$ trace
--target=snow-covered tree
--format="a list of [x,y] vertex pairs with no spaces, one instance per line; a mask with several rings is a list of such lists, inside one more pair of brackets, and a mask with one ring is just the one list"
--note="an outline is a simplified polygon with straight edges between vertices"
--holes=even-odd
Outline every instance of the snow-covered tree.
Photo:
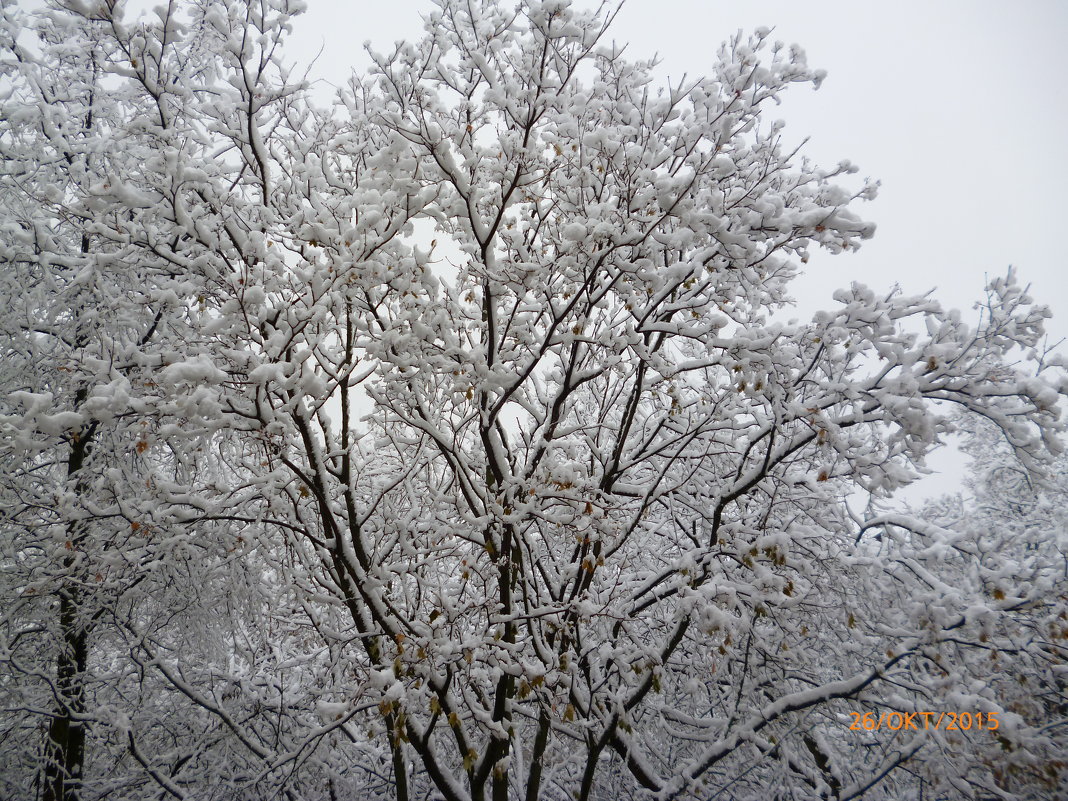
[[[910,774],[899,777],[917,794],[938,792],[947,797],[1059,798],[1065,782],[1068,741],[1065,665],[1068,654],[1068,528],[1065,513],[1068,488],[1068,463],[1063,456],[1039,469],[1020,463],[1003,431],[984,419],[962,414],[958,426],[972,462],[965,492],[927,503],[917,516],[891,513],[870,517],[861,528],[863,538],[878,536],[880,554],[891,557],[899,581],[868,589],[873,604],[894,607],[925,621],[958,619],[952,637],[926,645],[913,669],[919,679],[900,686],[892,708],[907,711],[920,703],[933,708],[972,712],[953,729],[930,731],[922,741]],[[880,740],[885,748],[896,735],[868,733],[865,748]],[[996,715],[981,725],[974,713],[984,711]]]
[[[104,79],[110,46],[99,25],[85,24],[56,9],[39,14],[29,43],[16,9],[4,6],[5,83],[10,87],[3,104],[3,289],[5,308],[3,323],[3,525],[5,706],[23,711],[5,720],[4,747],[13,764],[36,762],[38,793],[45,799],[75,798],[81,784],[93,681],[89,669],[92,629],[131,578],[124,568],[137,538],[138,468],[138,456],[148,448],[148,432],[129,413],[144,385],[138,355],[151,352],[169,323],[166,302],[158,296],[165,279],[138,248],[103,245],[90,228],[95,219],[121,227],[122,211],[107,207],[112,197],[135,198],[137,177],[132,160],[145,151],[143,138],[134,134],[122,149],[111,146],[141,109],[111,98]],[[10,796],[29,796],[29,787],[7,785]],[[44,741],[30,733],[37,724],[48,728]]]
[[[70,801],[84,797],[142,797],[155,782],[137,763],[141,750],[182,764],[190,755],[214,740],[160,697],[144,652],[150,642],[180,645],[203,673],[233,670],[231,641],[206,633],[209,609],[227,605],[245,569],[226,570],[238,531],[195,527],[172,497],[188,487],[223,473],[204,451],[206,443],[177,431],[190,426],[190,398],[179,411],[171,408],[165,366],[195,352],[197,275],[173,258],[186,250],[173,205],[165,201],[186,160],[200,158],[213,145],[200,80],[221,72],[206,53],[207,9],[190,9],[184,30],[177,4],[160,10],[157,22],[126,25],[115,3],[93,8],[52,5],[31,16],[7,3],[2,18],[4,99],[0,108],[0,208],[0,278],[5,312],[0,323],[3,395],[0,399],[0,571],[0,694],[4,709],[0,739],[4,759],[0,795]],[[154,252],[158,241],[167,241],[167,259]],[[152,632],[152,623],[167,620],[165,633]],[[212,777],[199,763],[202,781]]]
[[[78,780],[90,793],[143,798],[149,783],[173,797],[536,799],[705,795],[845,798],[908,786],[897,769],[930,752],[918,737],[858,747],[847,735],[856,704],[974,703],[997,713],[999,698],[974,689],[971,659],[942,674],[930,669],[966,628],[1016,612],[1008,593],[976,610],[940,572],[922,519],[853,520],[844,501],[858,491],[883,499],[914,478],[927,450],[955,425],[945,407],[960,406],[1000,427],[1025,465],[1038,467],[1057,444],[1062,386],[1043,378],[1034,354],[1047,314],[1009,276],[992,282],[983,315],[972,325],[931,299],[850,286],[809,323],[780,322],[791,284],[812,249],[851,250],[874,231],[851,208],[876,188],[843,189],[848,162],[823,170],[799,157],[764,113],[791,84],[818,84],[823,75],[763,30],[728,41],[708,77],[659,87],[653,63],[629,61],[605,36],[612,14],[579,11],[563,0],[505,6],[440,0],[420,42],[399,44],[322,110],[283,64],[281,46],[295,4],[278,1],[172,4],[155,23],[124,23],[119,6],[58,5],[37,17],[43,49],[19,47],[19,17],[7,15],[10,84],[0,142],[12,156],[3,183],[5,265],[28,274],[5,287],[21,314],[5,323],[5,471],[7,498],[36,498],[3,520],[5,595],[20,600],[4,635],[4,672],[34,663],[4,686],[14,732],[40,716],[92,725],[99,761]],[[64,592],[93,585],[99,561],[122,565],[73,599],[80,614],[108,619],[108,631],[71,671],[78,694],[95,681],[94,704],[73,700],[61,677]],[[71,479],[60,468],[91,427],[100,470]],[[65,58],[90,62],[100,75],[41,83]],[[1018,601],[1026,605],[1058,590],[1050,574]],[[74,343],[63,359],[36,316]],[[951,782],[993,783],[944,761]],[[62,110],[41,85],[77,95]],[[20,789],[32,772],[15,766],[4,779]],[[94,530],[92,546],[64,532]],[[30,574],[50,577],[27,597]]]

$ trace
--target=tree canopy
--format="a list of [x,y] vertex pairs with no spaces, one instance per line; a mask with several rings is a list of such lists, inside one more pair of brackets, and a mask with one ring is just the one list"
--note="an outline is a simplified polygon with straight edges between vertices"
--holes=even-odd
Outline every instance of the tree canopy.
[[[0,465],[0,795],[70,801],[100,798],[481,799],[1051,797],[1064,779],[1066,582],[1059,454],[1066,380],[1041,340],[1047,312],[1010,273],[991,282],[975,320],[923,297],[850,285],[809,322],[784,321],[791,285],[814,250],[854,250],[875,231],[855,209],[877,186],[848,184],[849,162],[821,169],[784,144],[781,123],[763,116],[791,84],[819,84],[802,51],[761,30],[726,41],[706,78],[660,83],[653,62],[631,60],[606,37],[614,12],[548,2],[437,1],[420,41],[399,43],[323,107],[285,55],[285,37],[301,4],[284,0],[178,0],[134,20],[114,1],[57,0],[34,12],[5,5],[0,30],[0,297]],[[894,503],[893,492],[918,478],[929,450],[962,429],[986,462],[976,474],[975,510],[944,501],[917,512]]]

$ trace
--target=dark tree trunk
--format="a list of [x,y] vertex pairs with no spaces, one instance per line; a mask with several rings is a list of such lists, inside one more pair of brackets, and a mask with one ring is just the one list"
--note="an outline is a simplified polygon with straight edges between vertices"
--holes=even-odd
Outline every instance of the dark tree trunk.
[[49,726],[46,763],[44,767],[45,783],[43,801],[79,801],[85,750],[85,730],[82,716],[85,710],[84,677],[87,660],[87,632],[80,622],[80,600],[75,589],[69,585],[60,593],[60,623],[63,636],[63,645],[57,659],[57,710]]
[[[86,734],[84,721],[85,703],[85,675],[88,657],[88,626],[84,616],[83,601],[77,580],[67,577],[59,591],[59,618],[61,645],[56,662],[56,710],[49,726],[44,771],[43,801],[79,801],[85,757]],[[75,482],[76,492],[83,491],[83,482],[79,475],[87,458],[96,427],[94,423],[72,436],[67,466],[67,479]],[[75,569],[75,553],[84,536],[78,523],[68,523],[66,547],[73,553],[63,561],[66,572]],[[81,406],[88,394],[84,388],[76,394],[76,407]]]

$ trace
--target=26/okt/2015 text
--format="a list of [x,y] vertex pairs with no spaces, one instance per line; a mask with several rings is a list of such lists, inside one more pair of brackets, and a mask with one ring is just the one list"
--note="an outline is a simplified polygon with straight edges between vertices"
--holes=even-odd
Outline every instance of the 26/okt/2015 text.
[[891,711],[878,714],[871,711],[865,713],[857,712],[849,712],[853,721],[848,729],[859,731],[877,731],[885,729],[892,731],[904,730],[908,731],[931,730],[959,731],[978,730],[996,731],[1000,724],[997,712],[930,712],[907,712]]

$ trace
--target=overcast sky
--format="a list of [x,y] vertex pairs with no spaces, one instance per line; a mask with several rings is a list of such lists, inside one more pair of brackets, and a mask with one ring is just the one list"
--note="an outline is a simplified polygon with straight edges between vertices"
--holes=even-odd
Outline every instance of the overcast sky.
[[[982,294],[985,279],[1015,265],[1036,299],[1052,307],[1051,331],[1055,339],[1068,337],[1068,281],[1062,237],[1068,234],[1068,146],[1068,92],[1065,87],[1068,3],[1060,0],[980,1],[898,0],[894,2],[754,0],[628,0],[609,35],[620,43],[629,43],[631,58],[660,55],[663,78],[707,74],[721,42],[739,29],[774,26],[775,38],[804,47],[811,65],[829,72],[820,90],[798,85],[775,112],[795,142],[810,137],[804,152],[823,166],[849,159],[882,184],[879,198],[857,210],[879,227],[874,238],[854,254],[813,256],[794,291],[800,301],[796,316],[807,319],[815,309],[832,307],[831,292],[856,280],[884,290],[897,283],[910,294],[933,289],[945,305],[970,310]],[[352,67],[367,68],[364,41],[385,52],[395,40],[418,38],[430,0],[394,0],[384,3],[309,0],[309,12],[297,20],[290,58],[305,62],[322,49],[312,76],[340,84]],[[963,462],[946,451],[930,463],[947,474],[907,493],[909,499],[956,486]]]

